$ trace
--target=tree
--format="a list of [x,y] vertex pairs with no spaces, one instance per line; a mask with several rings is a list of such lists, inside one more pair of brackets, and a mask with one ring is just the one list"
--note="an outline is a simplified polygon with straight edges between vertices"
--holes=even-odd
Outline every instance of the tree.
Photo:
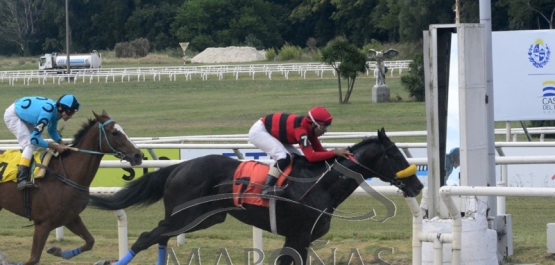
[[376,7],[377,1],[370,1],[366,0],[362,1],[358,0],[335,0],[331,3],[337,10],[331,17],[337,26],[337,33],[335,34],[345,36],[355,45],[362,46],[367,43],[373,38],[385,38],[387,33],[375,27],[377,26],[375,22],[370,20],[371,13],[373,13]]
[[40,9],[40,1],[28,0],[0,0],[0,33],[3,39],[7,40],[16,44],[23,55],[26,56],[29,54],[29,44],[33,39],[36,32],[36,23],[38,19],[38,13]]
[[[178,42],[170,32],[171,24],[174,20],[177,11],[177,6],[176,6],[163,2],[158,5],[145,5],[134,10],[133,12],[126,22],[127,39],[132,40],[142,38],[148,39],[154,50],[160,51],[169,48],[174,48],[178,47]],[[149,25],[149,27],[145,27],[142,25]]]
[[401,77],[401,83],[408,92],[410,97],[416,100],[421,102],[425,100],[424,71],[423,54],[419,54],[414,57],[413,62],[409,66],[409,74]]
[[430,24],[455,23],[455,15],[452,9],[453,3],[455,1],[431,0],[399,0],[400,11],[399,12],[399,27],[400,41],[405,42],[410,42],[422,40],[423,31],[428,30]]
[[460,1],[459,4],[460,23],[480,23],[479,0],[463,0],[465,1]]
[[293,44],[302,45],[304,44],[308,37],[312,37],[316,39],[318,43],[327,43],[335,37],[333,36],[341,35],[337,29],[337,25],[331,17],[338,10],[332,5],[331,0],[322,0],[315,1],[309,0],[311,1],[290,1],[298,3],[291,11],[288,18],[292,23],[293,29],[295,32],[294,40],[288,41]]
[[546,28],[553,29],[555,21],[555,2],[552,0],[536,0],[532,1],[528,0],[501,0],[496,4],[501,7],[508,7],[509,23],[510,29],[517,30],[534,28],[535,29],[539,29]]
[[[129,41],[126,37],[125,23],[131,15],[134,7],[133,6],[135,1],[131,0],[121,0],[117,1],[107,0],[99,0],[95,1],[84,1],[86,5],[83,10],[72,10],[74,17],[72,29],[72,34],[73,48],[79,48],[80,52],[102,49],[113,49],[118,42],[125,41]],[[91,18],[89,19],[82,19],[80,18]]]
[[387,34],[387,38],[381,40],[383,41],[394,42],[398,42],[400,37],[399,32],[399,14],[401,9],[400,4],[398,0],[381,0],[378,4],[372,11],[370,18],[372,23],[375,25],[376,29]]
[[[337,74],[339,94],[339,103],[344,104],[348,103],[351,94],[353,90],[356,78],[359,72],[365,72],[367,68],[366,59],[366,55],[359,50],[355,45],[349,43],[345,38],[338,37],[330,41],[321,51],[322,57],[322,62],[329,64],[334,68]],[[341,78],[347,79],[347,91],[343,100],[343,96],[341,82]]]
[[267,47],[279,47],[284,43],[281,34],[284,30],[287,13],[280,6],[261,0],[239,0],[235,1],[217,0],[191,0],[186,2],[178,9],[176,18],[172,25],[172,32],[179,41],[185,41],[190,42],[190,47],[200,51],[210,47],[219,47],[233,45],[243,45],[246,43],[255,43]]

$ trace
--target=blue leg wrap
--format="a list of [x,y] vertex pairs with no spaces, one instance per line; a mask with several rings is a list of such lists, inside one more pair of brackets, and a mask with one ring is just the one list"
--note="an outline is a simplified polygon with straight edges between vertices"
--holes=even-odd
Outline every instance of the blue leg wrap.
[[60,254],[63,259],[70,259],[80,254],[81,253],[81,249],[80,248],[76,248],[76,249],[66,251]]
[[161,245],[159,245],[158,248],[158,260],[156,264],[157,265],[164,265],[166,264],[167,252],[167,246]]
[[23,265],[23,263],[18,263],[16,264],[8,264],[11,265]]
[[131,250],[130,249],[122,259],[115,263],[113,264],[116,265],[126,265],[134,258],[136,254]]

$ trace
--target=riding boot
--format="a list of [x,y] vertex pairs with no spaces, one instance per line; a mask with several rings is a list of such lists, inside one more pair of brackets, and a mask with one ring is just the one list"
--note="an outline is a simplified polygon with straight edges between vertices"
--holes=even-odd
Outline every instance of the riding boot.
[[30,181],[30,168],[27,166],[20,165],[18,166],[17,181],[17,190],[21,190],[25,188],[39,188],[34,183]]
[[270,167],[270,171],[268,173],[268,177],[267,175],[266,180],[264,183],[264,187],[261,192],[260,195],[269,195],[280,196],[283,191],[284,190],[278,189],[274,189],[277,181],[282,172],[277,167],[273,166],[274,167]]
[[278,178],[275,177],[269,174],[268,175],[265,181],[264,187],[261,193],[261,195],[273,195],[274,187],[278,179]]

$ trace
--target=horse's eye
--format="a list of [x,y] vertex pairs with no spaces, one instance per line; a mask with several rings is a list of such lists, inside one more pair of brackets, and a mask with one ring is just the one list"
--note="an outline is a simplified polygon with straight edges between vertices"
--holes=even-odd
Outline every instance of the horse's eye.
[[110,134],[113,136],[118,136],[119,134],[119,132],[117,131],[115,131]]

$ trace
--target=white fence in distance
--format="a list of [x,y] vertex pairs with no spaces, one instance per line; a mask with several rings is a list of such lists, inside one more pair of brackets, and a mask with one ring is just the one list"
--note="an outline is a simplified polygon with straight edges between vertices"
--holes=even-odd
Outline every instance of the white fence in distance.
[[[70,74],[61,73],[62,70],[31,70],[9,71],[0,71],[0,83],[7,82],[12,86],[20,83],[24,85],[30,85],[31,83],[42,84],[50,83],[55,84],[60,84],[63,82],[83,83],[102,82],[124,82],[137,81],[137,82],[149,80],[159,81],[163,78],[170,81],[176,81],[179,76],[187,81],[196,76],[204,80],[211,78],[216,78],[221,81],[225,76],[232,76],[237,80],[241,76],[247,75],[254,80],[256,76],[264,76],[270,80],[272,79],[272,75],[278,74],[288,79],[290,74],[295,74],[306,80],[307,73],[311,73],[317,77],[323,78],[325,73],[335,76],[335,71],[331,65],[320,63],[284,63],[282,64],[269,63],[263,64],[211,65],[187,66],[161,67],[137,67],[115,68],[85,69],[73,69]],[[402,74],[403,69],[407,69],[412,60],[398,60],[396,61],[385,61],[386,66],[391,76],[395,73]],[[376,65],[376,61],[367,61],[368,67],[366,75],[373,74]]]

